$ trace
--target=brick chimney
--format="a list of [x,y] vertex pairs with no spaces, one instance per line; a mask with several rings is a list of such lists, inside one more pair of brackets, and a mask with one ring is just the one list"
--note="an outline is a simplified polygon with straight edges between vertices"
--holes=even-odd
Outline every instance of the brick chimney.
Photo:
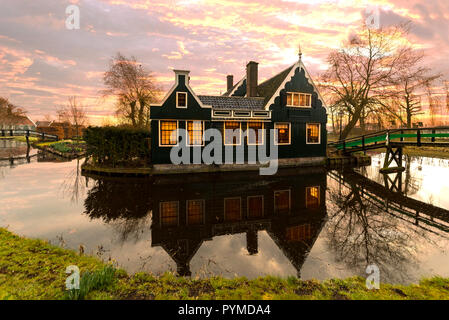
[[250,61],[247,65],[247,97],[256,97],[257,95],[258,79],[258,63],[253,61]]
[[233,87],[234,86],[233,81],[233,75],[228,75],[227,78],[227,91],[230,91]]

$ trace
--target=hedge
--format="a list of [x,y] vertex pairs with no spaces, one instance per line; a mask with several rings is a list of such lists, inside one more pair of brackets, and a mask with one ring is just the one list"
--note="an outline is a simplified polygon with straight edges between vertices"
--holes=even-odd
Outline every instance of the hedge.
[[150,132],[142,129],[137,129],[125,127],[119,127],[108,126],[104,127],[88,127],[84,132],[84,139],[87,145],[87,156],[91,157],[95,163],[114,167],[119,166],[142,166],[150,163],[150,156],[151,152],[150,147]]

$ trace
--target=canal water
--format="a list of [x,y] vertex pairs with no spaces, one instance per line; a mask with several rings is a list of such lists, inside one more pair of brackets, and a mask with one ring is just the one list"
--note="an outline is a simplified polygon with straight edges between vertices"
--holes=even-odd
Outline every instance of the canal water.
[[[378,172],[383,160],[382,155],[373,155],[372,166],[356,169],[326,171],[322,169],[294,170],[282,170],[276,176],[262,177],[252,174],[220,174],[164,177],[153,180],[84,177],[80,173],[81,161],[64,161],[47,154],[39,153],[28,161],[12,164],[0,160],[0,225],[20,235],[47,240],[56,245],[77,250],[82,246],[85,253],[97,256],[106,261],[111,260],[131,273],[142,271],[159,274],[169,271],[196,277],[219,275],[227,277],[242,276],[253,278],[266,275],[283,276],[299,276],[303,279],[315,279],[344,278],[357,275],[365,278],[367,265],[375,264],[379,267],[382,282],[411,284],[423,277],[449,276],[449,169],[449,160],[406,157],[406,172],[384,176]],[[23,147],[4,144],[0,149]]]

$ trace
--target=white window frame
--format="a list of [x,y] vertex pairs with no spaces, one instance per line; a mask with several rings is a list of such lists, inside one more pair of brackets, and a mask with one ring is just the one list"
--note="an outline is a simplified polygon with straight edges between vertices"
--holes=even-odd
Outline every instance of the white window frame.
[[[223,124],[223,135],[224,141],[223,141],[225,146],[238,146],[242,145],[242,123],[238,121],[234,121],[233,120],[229,121],[224,121]],[[226,143],[226,122],[235,122],[239,123],[239,143],[237,144],[230,144]]]
[[223,207],[224,211],[224,220],[227,221],[226,216],[226,200],[234,200],[238,199],[240,202],[240,220],[242,220],[242,198],[240,197],[227,197],[229,198],[224,198],[223,202],[224,208]]
[[[274,137],[274,144],[277,145],[291,145],[291,127],[291,123],[287,122],[278,122],[274,123],[275,134]],[[277,125],[281,125],[282,124],[288,124],[289,130],[289,142],[287,143],[278,143],[277,129]]]
[[[188,105],[188,93],[186,92],[176,92],[176,108],[186,109]],[[185,106],[179,106],[178,102],[178,98],[179,94],[185,94],[186,98],[185,100],[186,104]]]
[[165,203],[169,203],[174,202],[172,203],[177,203],[177,226],[179,226],[180,212],[180,202],[178,201],[173,201],[167,200],[169,201],[163,201],[159,202],[159,221],[160,227],[168,227],[162,225],[162,204]]
[[[252,146],[263,145],[265,140],[265,126],[264,122],[260,121],[250,121],[252,122],[247,122],[247,144],[248,146]],[[250,131],[249,124],[251,123],[261,123],[262,125],[262,129],[260,129],[262,132],[262,138],[260,143],[249,143],[249,129]]]
[[291,203],[291,189],[286,189],[284,190],[275,190],[273,196],[273,212],[276,213],[276,193],[284,192],[288,192],[289,194],[289,207],[288,211],[291,212],[292,208]]
[[[287,92],[287,95],[290,94],[292,95],[292,103],[290,106],[287,101],[286,107],[302,108],[311,108],[312,106],[312,94],[299,92]],[[295,105],[293,104],[295,94],[296,95],[300,96],[298,98],[299,104],[301,100],[300,97],[301,95],[308,96],[309,96],[309,99],[310,105]],[[305,100],[306,102],[306,99]]]
[[[205,121],[201,120],[186,120],[185,123],[187,136],[186,137],[187,142],[186,145],[192,147],[205,146],[205,141],[204,137],[205,129]],[[202,137],[201,139],[202,143],[200,144],[191,144],[190,138],[188,130],[188,122],[201,122],[202,124]]]
[[[306,123],[306,135],[305,133],[306,139],[306,144],[309,145],[317,145],[321,144],[321,124],[319,123]],[[308,141],[308,137],[307,132],[309,124],[310,125],[318,125],[318,133],[319,131],[318,142],[316,143],[309,143]]]
[[186,225],[190,225],[188,223],[188,203],[191,201],[200,201],[202,202],[203,214],[202,224],[204,225],[205,223],[205,214],[205,199],[189,199],[191,200],[186,200]]
[[266,216],[265,215],[264,199],[264,195],[257,195],[253,196],[248,196],[247,199],[247,218],[249,218],[249,199],[254,198],[261,198],[262,200],[262,217]]
[[[159,147],[174,147],[179,146],[179,120],[175,120],[165,119],[164,120],[160,120],[158,121],[158,125]],[[176,133],[177,137],[177,143],[174,145],[162,145],[161,140],[162,136],[161,131],[161,122],[163,122],[164,121],[176,121],[177,125]]]

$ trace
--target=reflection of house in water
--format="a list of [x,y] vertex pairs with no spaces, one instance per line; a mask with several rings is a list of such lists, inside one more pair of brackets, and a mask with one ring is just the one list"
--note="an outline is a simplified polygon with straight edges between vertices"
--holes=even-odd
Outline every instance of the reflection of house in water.
[[304,175],[290,174],[282,177],[264,178],[253,180],[236,179],[223,181],[224,178],[211,179],[206,181],[167,185],[154,187],[151,192],[153,217],[152,236],[152,246],[161,246],[175,260],[179,275],[191,275],[190,262],[203,243],[219,235],[246,233],[247,250],[250,255],[258,254],[258,231],[265,230],[294,266],[299,274],[305,260],[320,232],[326,216],[325,196],[326,188],[326,172]]

